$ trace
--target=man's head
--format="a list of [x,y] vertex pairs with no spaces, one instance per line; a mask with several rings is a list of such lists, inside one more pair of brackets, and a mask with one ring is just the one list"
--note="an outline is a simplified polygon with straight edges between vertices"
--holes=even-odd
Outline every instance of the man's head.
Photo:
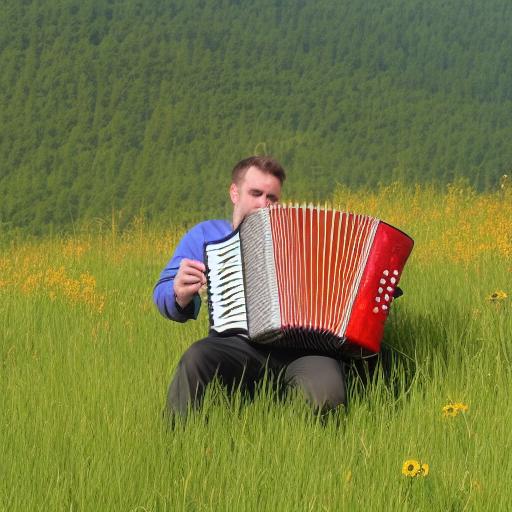
[[233,205],[233,227],[236,228],[245,217],[259,208],[265,207],[279,201],[281,192],[282,185],[286,177],[285,172],[281,165],[271,157],[265,156],[252,156],[241,161],[234,166],[232,173],[232,182],[230,188],[230,195]]

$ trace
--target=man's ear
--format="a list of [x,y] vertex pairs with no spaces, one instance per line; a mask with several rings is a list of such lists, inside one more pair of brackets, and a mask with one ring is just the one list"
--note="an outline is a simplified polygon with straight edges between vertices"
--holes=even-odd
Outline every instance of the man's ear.
[[238,187],[235,183],[231,183],[229,191],[231,200],[233,204],[237,204],[239,199],[239,194]]

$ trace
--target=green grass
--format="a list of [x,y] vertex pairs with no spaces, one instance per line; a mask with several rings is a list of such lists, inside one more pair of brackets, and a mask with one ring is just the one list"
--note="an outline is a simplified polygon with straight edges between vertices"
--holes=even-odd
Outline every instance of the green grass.
[[[487,256],[466,267],[439,260],[419,264],[412,258],[401,283],[406,295],[396,302],[386,328],[385,343],[399,352],[389,384],[379,375],[365,388],[352,373],[349,409],[324,420],[314,416],[299,397],[292,395],[280,402],[264,386],[252,402],[237,394],[232,399],[213,386],[202,409],[191,416],[187,423],[170,430],[162,417],[167,388],[177,361],[188,345],[207,331],[207,318],[204,309],[198,322],[182,325],[163,320],[151,303],[151,289],[167,257],[137,249],[146,235],[142,232],[121,248],[108,238],[90,238],[88,252],[71,260],[62,254],[60,241],[3,247],[4,260],[22,266],[22,251],[41,256],[42,265],[65,265],[71,275],[89,272],[97,278],[97,289],[107,297],[102,313],[92,311],[87,304],[72,304],[61,296],[52,301],[43,291],[24,294],[14,286],[0,287],[0,384],[0,509],[5,510],[198,510],[296,511],[339,510],[511,510],[512,494],[507,484],[512,471],[511,455],[512,323],[510,297],[496,305],[485,299],[495,288],[510,291],[510,262]],[[407,478],[400,473],[404,460],[414,458],[430,464],[428,477]],[[469,411],[452,418],[443,417],[441,408],[452,400],[469,404]]]

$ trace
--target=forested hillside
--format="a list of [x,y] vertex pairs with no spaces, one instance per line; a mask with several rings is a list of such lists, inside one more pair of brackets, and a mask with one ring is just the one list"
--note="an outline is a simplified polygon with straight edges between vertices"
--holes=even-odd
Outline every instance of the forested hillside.
[[337,181],[351,186],[375,185],[393,180],[447,182],[461,176],[480,189],[495,187],[500,176],[512,168],[512,3],[508,0],[473,1],[409,0],[257,0],[3,0],[0,17],[0,228],[18,227],[37,234],[108,216],[114,211],[121,225],[140,213],[160,222],[188,223],[210,216],[225,216],[229,170],[237,160],[253,153],[271,153],[281,160],[290,174],[286,188],[288,197],[316,200],[330,195]]

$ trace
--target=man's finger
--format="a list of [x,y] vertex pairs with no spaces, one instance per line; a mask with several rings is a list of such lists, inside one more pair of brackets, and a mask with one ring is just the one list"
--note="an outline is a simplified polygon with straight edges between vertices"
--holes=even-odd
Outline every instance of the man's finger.
[[179,283],[183,285],[201,283],[201,284],[204,282],[202,278],[198,276],[188,275],[184,275],[179,281]]
[[180,268],[188,267],[189,268],[193,268],[198,270],[204,273],[206,269],[204,263],[203,263],[199,261],[185,258],[181,260],[180,264]]
[[195,284],[192,284],[184,285],[182,291],[182,293],[189,295],[192,295],[196,293],[200,290],[201,286],[200,282]]
[[194,268],[188,268],[184,269],[181,269],[180,274],[180,276],[195,277],[198,279],[203,280],[205,277],[204,273]]

